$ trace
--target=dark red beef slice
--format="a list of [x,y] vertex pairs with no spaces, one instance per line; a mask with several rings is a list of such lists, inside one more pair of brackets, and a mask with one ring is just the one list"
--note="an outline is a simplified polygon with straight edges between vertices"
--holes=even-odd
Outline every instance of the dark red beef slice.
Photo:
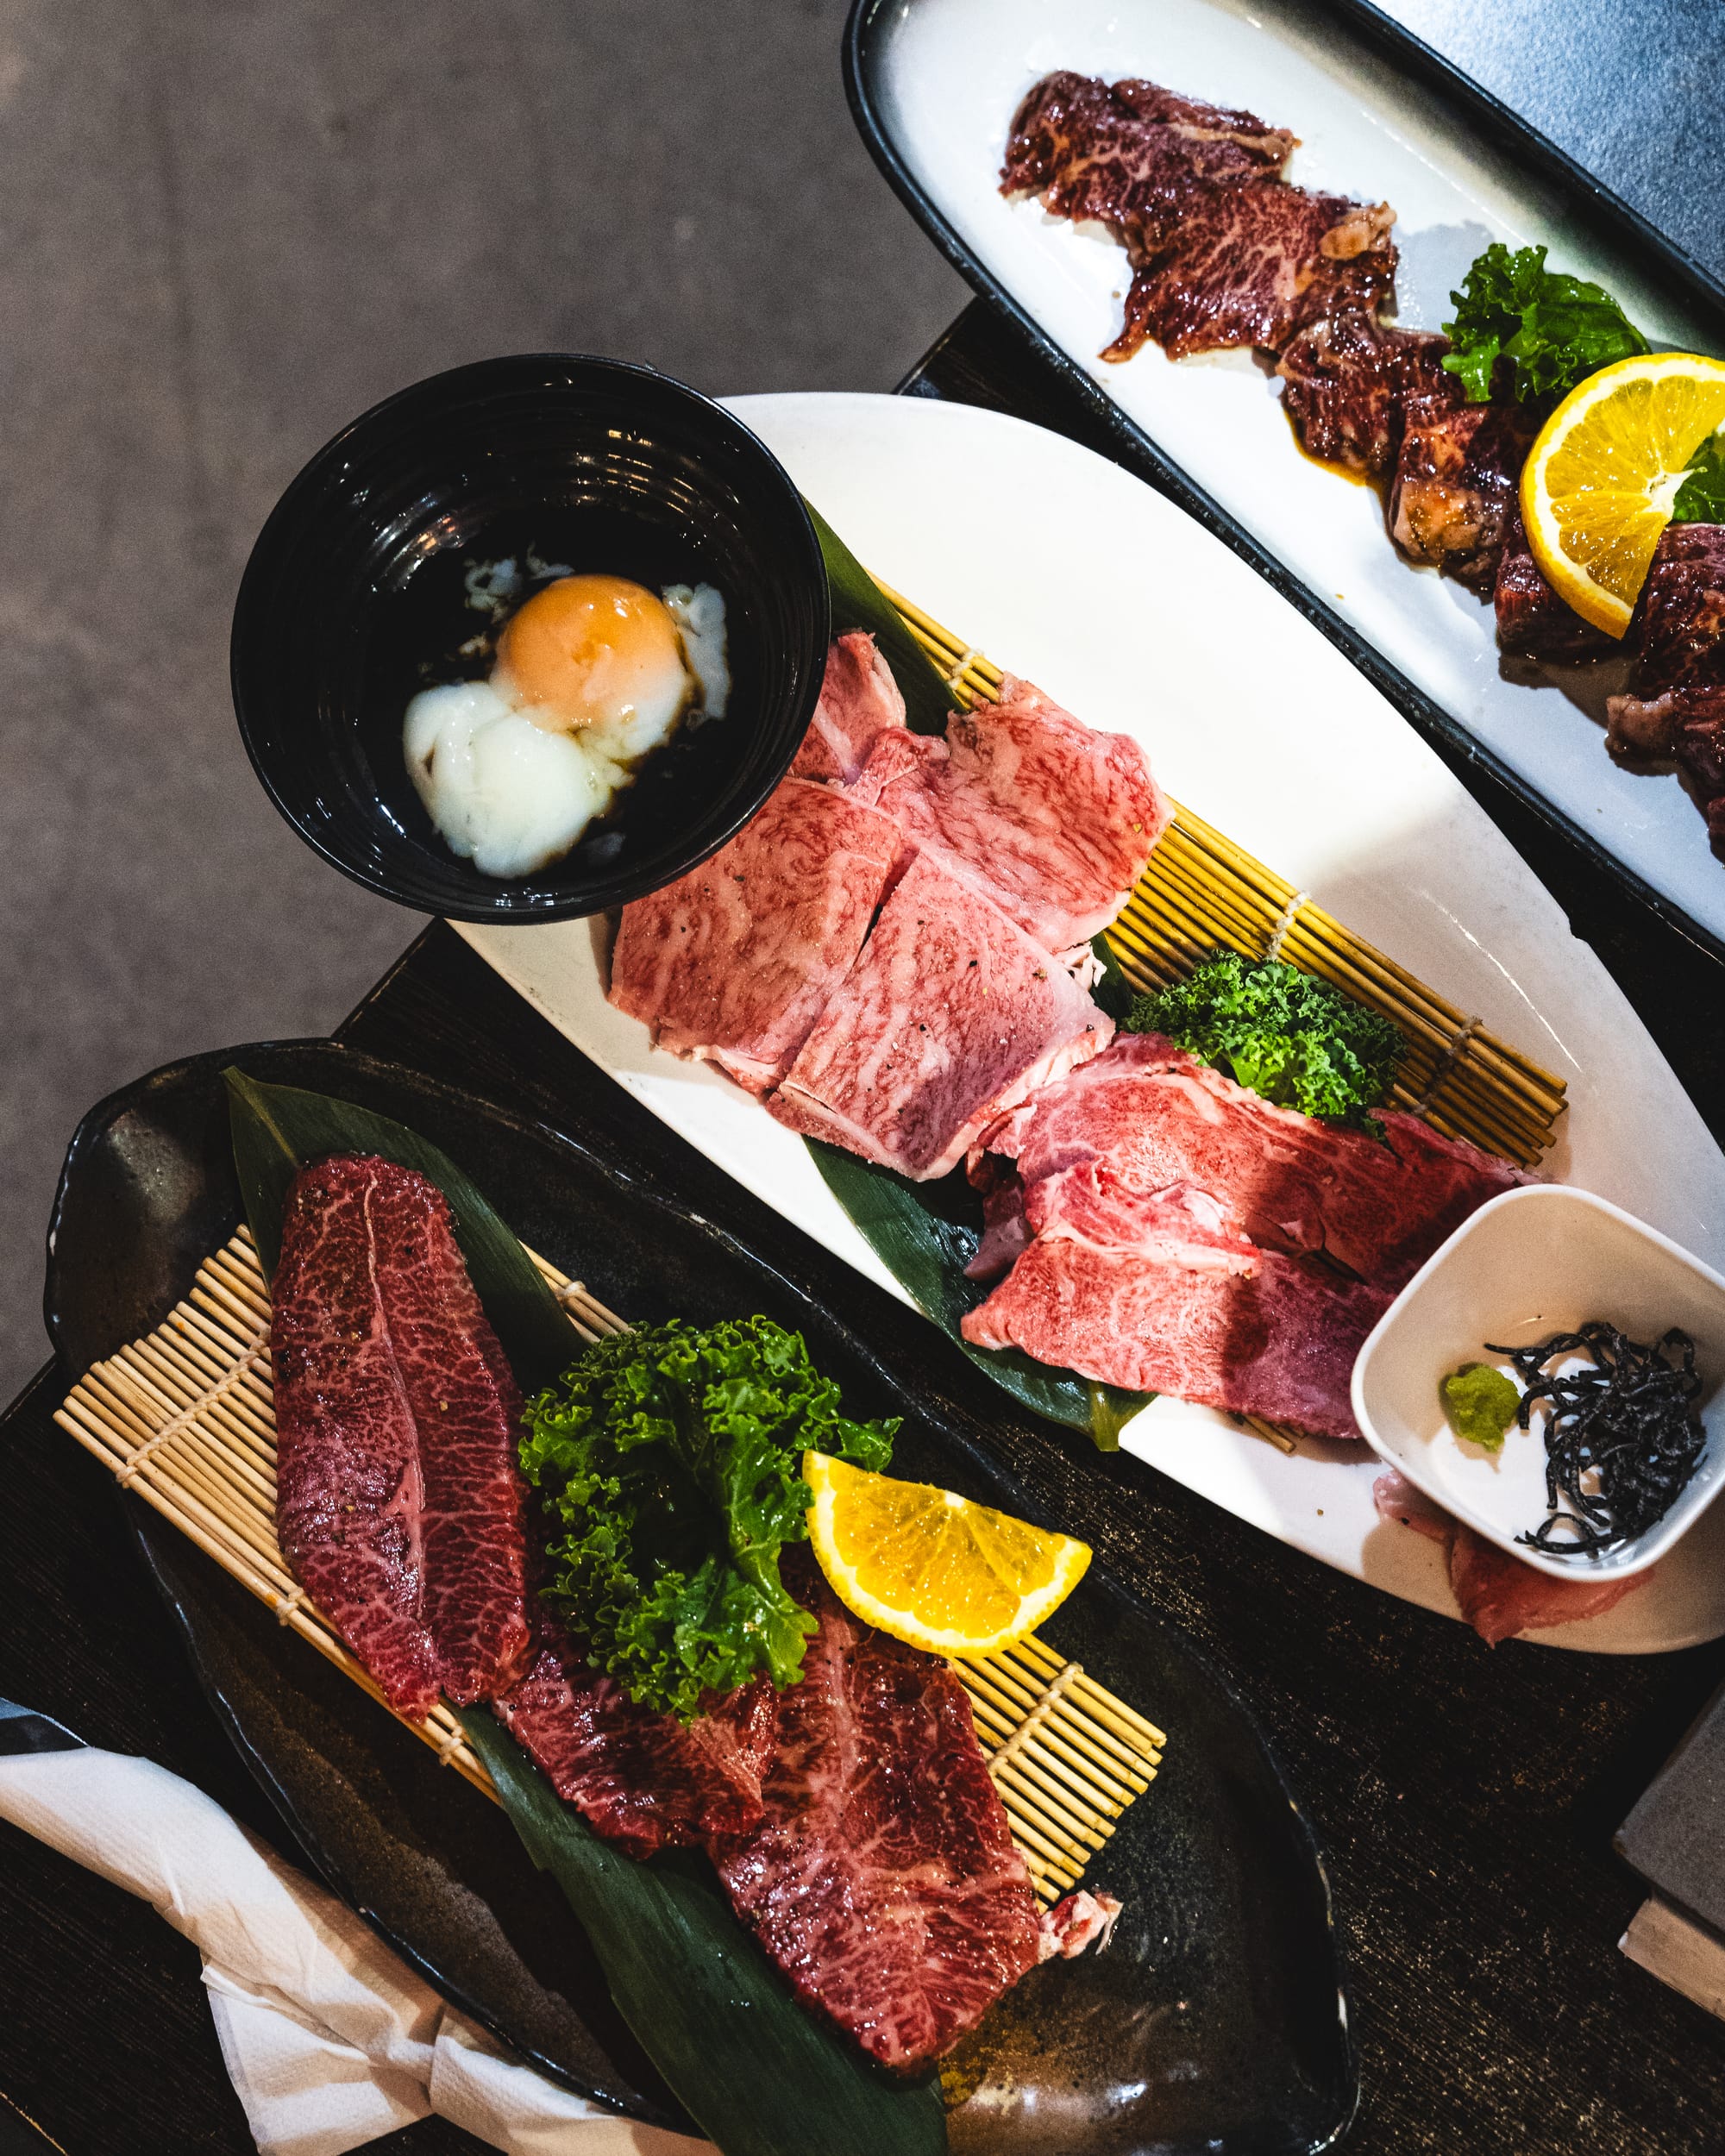
[[1608,699],[1608,746],[1615,756],[1632,768],[1672,766],[1683,774],[1686,787],[1706,823],[1715,851],[1725,851],[1725,689],[1684,688],[1666,691],[1651,699],[1626,695]]
[[1395,1469],[1389,1469],[1374,1482],[1372,1492],[1378,1514],[1438,1544],[1444,1551],[1451,1585],[1463,1617],[1490,1646],[1527,1631],[1545,1629],[1603,1614],[1653,1576],[1652,1568],[1625,1578],[1561,1580],[1530,1569],[1437,1507]]
[[1409,560],[1433,566],[1488,599],[1494,591],[1497,567],[1521,468],[1537,429],[1537,419],[1522,406],[1490,404],[1439,405],[1416,399],[1408,409],[1388,506],[1389,527],[1396,543]]
[[423,1612],[423,1485],[417,1432],[373,1271],[373,1239],[367,1215],[370,1163],[326,1161],[297,1176],[285,1208],[281,1250],[273,1283],[271,1341],[278,1447],[277,1532],[287,1564],[319,1611],[331,1622],[400,1714],[421,1720],[435,1704],[440,1687],[440,1663]]
[[1683,709],[1676,732],[1675,755],[1692,796],[1705,819],[1710,840],[1716,851],[1725,856],[1725,690],[1691,690],[1678,693]]
[[1002,193],[1039,195],[1051,215],[1105,222],[1131,249],[1161,244],[1195,183],[1223,183],[1281,170],[1295,139],[1247,114],[1210,106],[1139,81],[1126,80],[1111,88],[1099,78],[1060,70],[1033,85],[1013,117],[1001,175]]
[[1392,298],[1396,251],[1389,235],[1395,215],[1387,204],[1367,205],[1269,180],[1196,189],[1185,203],[1175,233],[1138,268],[1126,299],[1125,327],[1103,357],[1125,360],[1152,337],[1174,357],[1233,347],[1283,349],[1299,329],[1325,311],[1372,311]]
[[1579,661],[1607,656],[1616,648],[1614,642],[1582,618],[1557,593],[1539,569],[1528,544],[1518,504],[1511,499],[1493,592],[1499,646],[1507,653],[1555,661]]
[[1396,1111],[1380,1111],[1386,1143],[1269,1102],[1156,1035],[1120,1035],[1100,1056],[1033,1096],[984,1132],[978,1150],[1016,1160],[1032,1225],[1038,1219],[1036,1185],[1092,1161],[1130,1189],[1149,1196],[1183,1183],[1208,1194],[1258,1244],[1295,1257],[1320,1257],[1393,1292],[1484,1201],[1527,1178],[1515,1167]]
[[1283,382],[1283,404],[1306,454],[1377,481],[1393,469],[1406,406],[1414,398],[1459,404],[1461,384],[1440,365],[1449,342],[1440,335],[1384,326],[1371,312],[1346,309],[1323,316],[1299,332],[1283,351],[1276,373]]
[[376,1272],[387,1323],[418,1435],[424,1498],[423,1609],[438,1651],[443,1691],[457,1703],[470,1704],[509,1686],[524,1664],[529,1644],[523,1485],[517,1458],[522,1398],[459,1252],[448,1202],[429,1180],[401,1169],[381,1175],[371,1194]]
[[588,1666],[552,1620],[546,1620],[527,1673],[511,1691],[493,1702],[495,1713],[539,1765],[560,1796],[574,1805],[594,1829],[641,1858],[666,1846],[692,1846],[711,1833],[743,1833],[762,1817],[761,1774],[771,1751],[776,1695],[763,1675],[686,1726],[634,1703],[617,1680]]
[[1208,142],[1230,142],[1248,153],[1255,169],[1278,174],[1299,140],[1288,130],[1273,127],[1244,109],[1224,108],[1177,92],[1143,78],[1125,78],[1112,85],[1113,96],[1141,122],[1166,125],[1189,139]]
[[273,1296],[272,1346],[278,1432],[278,1532],[290,1567],[401,1713],[423,1718],[441,1690],[467,1702],[512,1682],[527,1648],[526,1551],[516,1446],[520,1401],[508,1365],[465,1271],[446,1200],[425,1177],[375,1157],[342,1156],[300,1170],[289,1194]]
[[1668,693],[1725,689],[1725,525],[1686,523],[1668,524],[1661,536],[1637,603],[1628,638],[1636,656],[1629,684],[1633,695],[1647,701]]
[[1661,535],[1626,639],[1636,652],[1628,693],[1609,699],[1608,744],[1615,755],[1631,763],[1674,761],[1706,822],[1715,850],[1725,852],[1725,525],[1674,523]]
[[779,1695],[775,1751],[762,1778],[763,1820],[750,1833],[709,1837],[709,1848],[732,1903],[807,2005],[823,2011],[879,2062],[908,2072],[945,2053],[1038,1959],[1038,1919],[1033,1890],[978,1744],[968,1697],[946,1664],[865,1627],[837,1602],[804,1551],[786,1558],[786,1583],[819,1620],[799,1683]]

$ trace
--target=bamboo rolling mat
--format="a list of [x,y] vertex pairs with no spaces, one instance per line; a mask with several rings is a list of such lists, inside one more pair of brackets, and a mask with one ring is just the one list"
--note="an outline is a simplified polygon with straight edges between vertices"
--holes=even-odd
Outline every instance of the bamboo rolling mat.
[[[1345,927],[1314,901],[1177,802],[1175,816],[1107,940],[1130,982],[1148,992],[1182,976],[1220,944],[1253,957],[1272,956],[1328,981],[1397,1024],[1409,1043],[1387,1105],[1420,1115],[1439,1131],[1532,1169],[1554,1141],[1556,1125],[1566,1106],[1565,1081],[1533,1062]],[[1004,671],[902,596],[881,586],[964,709],[999,699]]]
[[[1311,899],[1179,803],[1128,903],[1106,937],[1133,989],[1148,993],[1184,976],[1220,944],[1251,957],[1272,956],[1324,980],[1396,1023],[1408,1043],[1386,1104],[1420,1116],[1441,1132],[1532,1169],[1555,1141],[1556,1125],[1566,1109],[1566,1082],[1495,1036],[1339,923]],[[964,709],[1000,699],[1005,671],[884,583],[881,588]],[[1298,1448],[1299,1433],[1254,1416],[1232,1418],[1289,1454]]]
[[[56,1412],[56,1422],[365,1691],[388,1710],[377,1685],[289,1573],[275,1536],[275,1431],[269,1363],[267,1290],[249,1233],[244,1227],[199,1268],[190,1294],[153,1333],[91,1368]],[[1154,1778],[1165,1740],[1163,1733],[1033,1636],[1001,1656],[952,1664],[969,1696],[991,1772],[1044,1907],[1070,1890],[1114,1830],[1114,1821]],[[495,1801],[493,1786],[450,1708],[442,1701],[423,1723],[405,1722],[448,1764]],[[582,1341],[628,1328],[582,1287],[536,1257]]]

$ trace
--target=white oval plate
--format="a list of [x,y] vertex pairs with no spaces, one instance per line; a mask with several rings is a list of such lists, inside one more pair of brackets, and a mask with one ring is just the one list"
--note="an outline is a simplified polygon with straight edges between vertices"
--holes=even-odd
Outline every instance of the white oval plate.
[[[1327,640],[1222,543],[1121,468],[1049,431],[971,407],[894,396],[790,395],[730,399],[867,567],[1094,725],[1132,732],[1174,793],[1416,975],[1568,1081],[1571,1108],[1549,1172],[1598,1192],[1725,1270],[1725,1159],[1618,988],[1496,828],[1401,717]],[[831,1250],[901,1294],[825,1185],[802,1143],[712,1069],[650,1050],[644,1028],[605,1003],[592,923],[503,929],[457,924],[461,934],[563,1033],[681,1135]],[[1289,1457],[1209,1410],[1164,1398],[1127,1426],[1125,1447],[1216,1503],[1319,1559],[1431,1609],[1457,1614],[1436,1546],[1377,1515],[1370,1489],[1380,1466],[1366,1448],[1308,1442]],[[1672,1649],[1725,1633],[1725,1507],[1719,1507],[1616,1611],[1547,1634],[1553,1644],[1624,1653]]]
[[1342,22],[1294,0],[913,0],[886,18],[873,86],[878,121],[925,197],[977,262],[1163,453],[1346,623],[1581,831],[1715,937],[1725,939],[1725,867],[1711,854],[1703,822],[1675,778],[1620,770],[1603,748],[1604,680],[1570,669],[1580,707],[1558,686],[1527,686],[1500,677],[1493,611],[1455,583],[1403,562],[1386,539],[1378,498],[1297,453],[1273,385],[1244,351],[1173,363],[1153,344],[1122,365],[1097,357],[1117,332],[1128,272],[1118,246],[998,194],[998,174],[1011,116],[1030,85],[1057,66],[1111,78],[1137,74],[1228,106],[1245,106],[1302,138],[1289,170],[1296,182],[1396,207],[1400,321],[1433,330],[1452,312],[1448,296],[1485,245],[1547,243],[1554,266],[1603,282],[1656,344],[1708,350],[1705,333],[1632,259],[1582,229],[1546,187],[1476,135],[1458,115],[1367,52]]

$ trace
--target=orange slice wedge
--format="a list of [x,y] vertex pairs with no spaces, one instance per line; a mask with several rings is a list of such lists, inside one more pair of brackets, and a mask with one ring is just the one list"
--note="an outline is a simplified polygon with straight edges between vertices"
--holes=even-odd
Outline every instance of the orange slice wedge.
[[1031,1632],[1066,1599],[1090,1563],[1088,1546],[939,1489],[871,1473],[818,1452],[806,1451],[802,1472],[814,1495],[808,1515],[812,1542],[823,1571],[842,1601],[865,1622],[928,1651],[950,1657],[998,1653]]
[[1709,436],[1725,426],[1725,361],[1691,354],[1663,353],[1637,355],[1607,367],[1582,383],[1559,404],[1537,437],[1521,476],[1521,505],[1531,549],[1545,578],[1575,611],[1609,636],[1622,638],[1684,473]]

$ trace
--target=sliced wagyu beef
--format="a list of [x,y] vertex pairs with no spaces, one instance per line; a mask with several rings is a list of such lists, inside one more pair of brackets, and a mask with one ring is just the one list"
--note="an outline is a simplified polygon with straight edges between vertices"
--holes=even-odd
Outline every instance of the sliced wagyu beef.
[[1383,1142],[1274,1106],[1156,1035],[1129,1036],[989,1126],[971,1154],[970,1176],[984,1194],[986,1232],[970,1271],[974,1278],[1006,1278],[962,1326],[976,1345],[1009,1347],[1126,1389],[1157,1391],[1340,1438],[1358,1436],[1348,1397],[1353,1357],[1397,1288],[1461,1221],[1488,1199],[1526,1179],[1518,1170],[1405,1115],[1385,1112]]
[[1398,548],[1412,561],[1432,565],[1488,599],[1494,592],[1500,555],[1510,528],[1520,473],[1538,429],[1526,407],[1456,404],[1422,397],[1409,401],[1386,508],[1391,536]]
[[401,1713],[422,1719],[442,1691],[461,1704],[484,1698],[514,1682],[530,1648],[522,1486],[515,1462],[520,1395],[464,1267],[446,1200],[423,1175],[375,1157],[342,1155],[300,1170],[289,1193],[273,1287],[271,1340],[278,1438],[278,1533],[291,1570]]
[[991,899],[1046,950],[1058,955],[1086,943],[1120,913],[1171,815],[1171,806],[1157,785],[1142,748],[1131,736],[1088,728],[1030,684],[1008,676],[997,702],[951,716],[944,739],[899,731],[879,736],[852,791],[893,818],[925,857]]
[[1259,1415],[1316,1434],[1347,1439],[1358,1436],[1348,1398],[1353,1360],[1391,1298],[1367,1283],[1344,1281],[1270,1251],[1253,1251],[1249,1271],[1237,1269],[1228,1255],[1178,1238],[1174,1253],[1163,1260],[1141,1239],[1119,1250],[1068,1236],[1060,1223],[1035,1239],[987,1301],[961,1320],[964,1337],[980,1347],[1019,1349],[1035,1358],[1126,1389],[1164,1394],[1239,1413]]
[[709,1833],[745,1832],[762,1818],[762,1776],[773,1750],[776,1698],[769,1680],[762,1675],[686,1725],[634,1703],[615,1679],[586,1665],[561,1629],[548,1620],[530,1668],[513,1689],[493,1702],[494,1712],[537,1763],[560,1796],[575,1806],[595,1830],[643,1858],[662,1847],[695,1845]]
[[1461,1614],[1490,1647],[1527,1631],[1545,1629],[1605,1614],[1628,1594],[1652,1581],[1656,1566],[1625,1577],[1559,1579],[1527,1565],[1442,1510],[1393,1468],[1373,1482],[1373,1498],[1380,1516],[1409,1528],[1440,1547]]
[[822,2010],[885,2066],[910,2071],[945,2053],[1038,1959],[1039,1921],[1032,1885],[976,1739],[969,1698],[946,1664],[864,1626],[841,1606],[806,1561],[787,1565],[787,1583],[819,1620],[799,1683],[778,1695],[775,1748],[762,1780],[763,1818],[749,1833],[711,1838],[708,1846],[733,1905],[807,2005]]
[[1714,849],[1725,857],[1725,525],[1674,522],[1661,533],[1627,639],[1636,653],[1627,693],[1609,699],[1609,746],[1631,766],[1647,761],[1674,761],[1706,823]]
[[1140,256],[1161,245],[1200,187],[1279,174],[1295,145],[1295,137],[1247,112],[1215,107],[1135,78],[1108,85],[1098,78],[1059,70],[1034,85],[1013,118],[1000,188],[1007,196],[1037,195],[1050,215],[1107,224],[1132,252]]
[[1208,189],[1192,199],[1167,246],[1136,270],[1126,297],[1123,331],[1101,356],[1116,360],[1129,357],[1150,337],[1176,359],[1210,350],[1255,347],[1278,353],[1302,327],[1327,313],[1374,310],[1393,294],[1397,254],[1390,235],[1396,215],[1387,204],[1369,205],[1271,181]]
[[905,729],[906,708],[889,667],[869,633],[855,630],[836,639],[829,650],[821,693],[810,725],[791,767],[791,775],[822,781],[848,782],[856,778],[877,736],[884,730]]
[[612,958],[610,1001],[651,1026],[656,1044],[677,1054],[712,1061],[753,1093],[767,1092],[788,1069],[860,950],[903,846],[892,819],[834,788],[800,778],[785,780],[739,835],[684,878],[624,907]]
[[919,854],[888,899],[857,962],[834,994],[768,1107],[779,1120],[919,1180],[942,1175],[962,1159],[984,1128],[1036,1088],[1100,1051],[1112,1034],[1112,1024],[1057,960],[988,900]]
[[1499,646],[1509,654],[1544,661],[1576,662],[1609,656],[1615,648],[1611,640],[1577,614],[1548,583],[1534,560],[1517,504],[1512,500],[1498,559],[1493,597]]
[[1394,469],[1405,413],[1414,399],[1427,399],[1440,408],[1461,403],[1459,379],[1441,367],[1449,341],[1434,333],[1404,330],[1382,323],[1368,310],[1348,310],[1320,316],[1283,349],[1276,373],[1283,384],[1283,404],[1308,454],[1377,480]]
[[1511,1165],[1396,1111],[1383,1111],[1383,1142],[1270,1103],[1157,1035],[1122,1036],[1086,1071],[1046,1090],[984,1137],[986,1151],[1013,1161],[1027,1188],[1073,1165],[1093,1160],[1134,1191],[1148,1194],[1189,1183],[1217,1199],[1254,1244],[1293,1257],[1320,1257],[1391,1292],[1398,1289],[1458,1225],[1488,1199],[1530,1179]]

